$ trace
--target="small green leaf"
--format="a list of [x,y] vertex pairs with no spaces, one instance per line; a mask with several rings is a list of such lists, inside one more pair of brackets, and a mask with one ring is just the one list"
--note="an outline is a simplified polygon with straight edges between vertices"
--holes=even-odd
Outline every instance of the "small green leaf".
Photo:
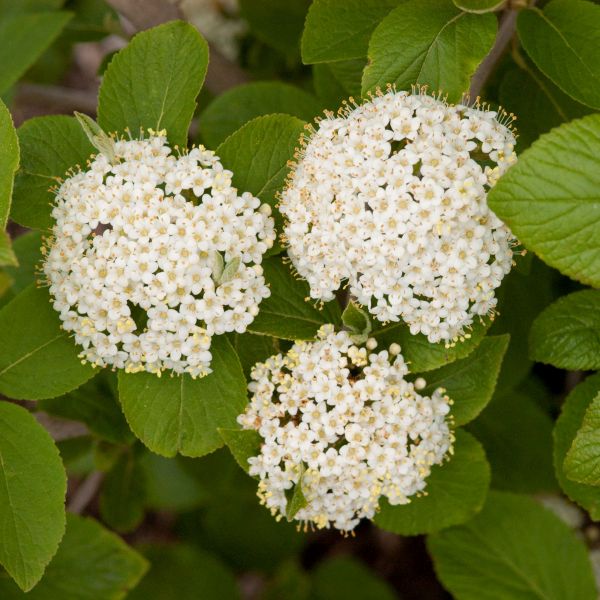
[[478,13],[482,13],[491,12],[499,9],[508,2],[505,0],[453,0],[453,3],[460,9],[467,12]]
[[559,368],[571,370],[600,370],[600,290],[583,290],[562,297],[547,308],[537,317],[531,329],[529,342],[531,358],[536,361],[551,364]]
[[368,335],[371,331],[372,328],[370,319],[367,313],[363,310],[354,302],[350,301],[342,314],[342,321],[345,326],[355,333],[364,334]]
[[485,407],[491,399],[495,389],[502,362],[510,340],[508,335],[485,337],[479,346],[465,358],[428,373],[426,378],[427,386],[423,392],[430,395],[437,388],[444,388],[447,394],[453,401],[451,412],[456,426],[461,426],[473,420]]
[[318,100],[311,94],[298,87],[283,82],[256,82],[238,86],[225,92],[212,101],[200,115],[199,124],[202,138],[209,147],[214,148],[220,144],[230,135],[247,123],[257,117],[275,113],[284,113],[298,118],[304,121],[310,121],[321,112],[322,107]]
[[82,364],[78,356],[79,349],[66,331],[61,330],[59,316],[52,307],[48,291],[29,286],[0,311],[0,392],[11,398],[36,400],[58,396],[76,388],[92,377],[95,371],[89,364]]
[[248,327],[249,332],[269,335],[275,337],[291,340],[308,340],[313,339],[318,329],[323,325],[327,323],[339,324],[341,320],[339,308],[335,301],[325,304],[322,310],[318,310],[310,301],[308,285],[305,281],[295,280],[288,266],[283,263],[280,257],[271,257],[263,262],[265,278],[271,289],[271,296],[261,302],[259,314]]
[[13,182],[16,171],[19,165],[19,145],[17,136],[10,113],[2,101],[0,101],[0,139],[2,142],[0,145],[0,231],[5,229],[10,210],[13,187]]
[[380,503],[380,512],[374,517],[374,523],[383,529],[401,535],[417,535],[432,532],[467,521],[482,508],[488,491],[490,480],[490,470],[482,445],[470,434],[460,429],[456,431],[456,438],[453,454],[447,462],[440,466],[434,466],[426,482],[426,495],[411,498],[411,503],[404,505],[392,506],[384,498]]
[[456,600],[508,599],[513,600],[579,600],[596,598],[597,594],[593,573],[585,545],[565,523],[531,498],[503,492],[490,492],[484,510],[468,523],[430,536],[427,543],[438,577]]
[[140,129],[166,130],[170,143],[174,145],[186,146],[188,129],[196,106],[196,98],[202,86],[208,63],[208,45],[192,25],[179,21],[174,21],[137,34],[125,48],[115,55],[105,72],[99,94],[98,121],[104,131],[123,133],[127,128],[136,136]]
[[577,482],[596,486],[600,485],[600,392],[587,408],[581,427],[578,431],[566,456],[563,466],[568,478]]
[[2,401],[0,405],[0,512],[0,562],[23,590],[28,591],[40,580],[46,567],[57,550],[65,529],[65,516],[64,503],[66,491],[66,474],[58,451],[49,435],[28,411],[21,407]]
[[23,14],[15,14],[0,19],[0,63],[0,95],[9,89],[40,56],[45,49],[55,40],[72,16],[71,13],[59,11],[51,12],[46,12]]
[[575,279],[594,286],[600,286],[600,236],[596,235],[600,224],[600,173],[596,159],[600,151],[600,115],[595,114],[561,126],[544,135],[519,157],[518,161],[500,180],[487,196],[490,208],[507,224],[518,239],[548,264]]
[[45,116],[27,120],[17,131],[21,148],[21,167],[16,176],[11,217],[21,225],[38,229],[50,229],[53,223],[51,213],[54,197],[49,189],[61,182],[67,171],[77,165],[84,165],[94,150],[75,118],[63,116]]
[[211,253],[210,258],[210,263],[211,269],[212,279],[218,284],[223,273],[224,269],[224,261],[223,256],[220,252],[215,250]]
[[18,266],[18,261],[12,248],[11,243],[11,239],[7,232],[0,230],[0,266],[11,266],[15,267]]
[[257,456],[259,455],[262,442],[262,438],[256,430],[232,429],[224,429],[220,428],[219,433],[236,461],[244,471],[249,472],[248,458]]
[[447,347],[444,342],[434,344],[429,342],[423,334],[412,335],[408,327],[403,322],[393,323],[374,329],[372,334],[382,347],[397,343],[401,346],[401,353],[407,362],[411,372],[418,373],[432,370],[451,363],[457,359],[466,357],[477,347],[484,337],[491,323],[487,317],[484,321],[476,320],[471,329],[466,333],[468,337]]
[[302,471],[298,480],[293,489],[291,496],[288,500],[286,508],[286,517],[289,522],[291,522],[297,513],[302,509],[307,506],[308,503],[302,489],[302,484],[304,471]]
[[[95,600],[103,599],[123,600],[130,590],[135,587],[148,568],[148,563],[144,558],[124,543],[122,539],[107,530],[94,520],[73,515],[68,515],[66,533],[56,555],[48,567],[42,580],[26,597],[31,600],[56,600],[60,599]],[[9,580],[0,578],[0,595],[3,600],[22,600],[23,595]]]
[[165,374],[160,378],[150,373],[129,374],[119,371],[119,395],[125,416],[133,432],[152,451],[167,457],[175,456],[178,452],[187,456],[203,456],[224,445],[217,429],[235,427],[237,417],[243,410],[246,403],[246,382],[236,354],[225,336],[214,336],[211,345],[212,360],[211,367],[213,372],[205,377],[193,379],[187,374],[171,377]]
[[539,69],[568,95],[593,108],[600,109],[600,7],[586,0],[552,0],[541,10],[534,7],[520,12],[517,23],[518,34],[524,48]]
[[105,155],[109,161],[109,162],[114,163],[116,159],[115,151],[114,147],[115,143],[114,139],[107,135],[93,119],[86,115],[75,111],[74,115],[90,142],[100,153]]
[[391,10],[404,0],[315,0],[308,11],[301,43],[302,59],[305,64],[319,63],[360,58],[366,56],[370,36],[377,25]]
[[498,22],[492,14],[479,15],[462,12],[447,0],[408,0],[392,11],[376,28],[369,43],[368,55],[370,62],[364,72],[362,84],[363,95],[378,87],[384,88],[388,84],[394,84],[400,89],[408,89],[415,84],[427,85],[433,90],[447,94],[450,101],[458,101],[468,89],[471,76],[494,44]]
[[594,521],[600,521],[600,487],[593,486],[573,481],[566,476],[564,463],[566,456],[578,432],[582,426],[587,408],[597,396],[600,391],[600,374],[596,374],[589,377],[577,386],[567,397],[563,405],[562,410],[554,429],[554,466],[557,478],[562,489],[569,498],[587,510]]
[[241,257],[235,257],[226,264],[219,279],[219,284],[227,283],[233,279],[238,271],[241,261]]
[[42,257],[41,253],[42,237],[41,233],[36,231],[30,231],[16,238],[12,244],[12,249],[16,256],[18,263],[18,267],[8,267],[3,269],[9,274],[13,281],[11,286],[11,290],[15,295],[24,289],[36,280],[36,269]]

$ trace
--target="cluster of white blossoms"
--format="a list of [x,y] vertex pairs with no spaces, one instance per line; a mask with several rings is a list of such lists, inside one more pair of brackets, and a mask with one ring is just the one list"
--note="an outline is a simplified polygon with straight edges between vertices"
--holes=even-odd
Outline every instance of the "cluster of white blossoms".
[[472,324],[475,316],[492,313],[496,303],[494,292],[512,266],[514,240],[510,231],[489,209],[486,200],[488,190],[516,159],[513,149],[515,138],[510,127],[510,116],[503,125],[496,112],[462,105],[452,106],[433,96],[390,89],[340,116],[328,115],[311,135],[281,197],[280,209],[286,219],[285,234],[289,255],[297,272],[309,282],[312,298],[329,301],[344,282],[348,282],[350,293],[381,322],[405,320],[412,334],[423,333],[432,342],[455,340]]
[[249,458],[250,474],[259,477],[259,497],[274,515],[285,515],[288,498],[295,486],[300,485],[307,504],[296,513],[295,519],[313,524],[318,528],[333,527],[346,531],[352,530],[362,518],[372,518],[376,511],[380,497],[386,496],[391,505],[407,504],[412,496],[423,491],[432,466],[441,463],[452,447],[453,437],[446,418],[451,401],[440,388],[429,397],[420,395],[416,389],[423,389],[425,383],[421,378],[412,383],[404,379],[409,371],[396,343],[388,350],[374,352],[375,340],[368,340],[367,348],[354,345],[348,332],[336,333],[331,325],[322,326],[316,342],[298,342],[284,355],[280,354],[254,366],[249,385],[251,400],[246,410],[238,419],[243,428],[256,430],[264,440],[259,456]]
[[64,329],[74,333],[76,343],[83,347],[82,358],[96,365],[159,374],[166,369],[199,377],[210,372],[211,336],[234,331],[242,333],[258,313],[260,302],[270,294],[260,264],[264,253],[275,242],[274,223],[268,205],[260,205],[260,201],[247,192],[240,195],[231,183],[232,173],[224,169],[216,155],[202,146],[175,157],[164,135],[152,133],[147,139],[115,141],[112,164],[104,153],[94,157],[87,170],[72,175],[60,186],[52,215],[56,221],[43,269]]

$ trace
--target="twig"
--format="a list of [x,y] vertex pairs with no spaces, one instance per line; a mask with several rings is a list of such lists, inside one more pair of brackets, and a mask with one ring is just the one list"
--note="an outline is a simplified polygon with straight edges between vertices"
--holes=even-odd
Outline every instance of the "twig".
[[98,491],[105,474],[99,471],[94,471],[84,479],[82,483],[77,488],[70,500],[67,507],[70,513],[81,514],[86,507],[93,499]]

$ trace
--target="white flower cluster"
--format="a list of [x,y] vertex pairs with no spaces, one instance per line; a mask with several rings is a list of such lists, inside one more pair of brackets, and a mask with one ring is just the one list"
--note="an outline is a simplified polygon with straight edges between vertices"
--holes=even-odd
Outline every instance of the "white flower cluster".
[[264,253],[275,242],[274,223],[268,205],[260,206],[260,201],[247,192],[239,195],[231,183],[232,173],[224,169],[214,153],[201,147],[174,157],[164,135],[154,134],[147,139],[115,142],[113,165],[103,153],[90,162],[88,170],[74,174],[60,186],[52,215],[56,221],[43,269],[64,329],[75,333],[75,341],[83,347],[82,358],[96,365],[159,373],[166,369],[199,377],[210,372],[210,337],[232,331],[242,333],[258,313],[258,304],[270,294],[260,264]]
[[473,322],[474,316],[492,312],[496,304],[494,292],[512,266],[513,235],[488,208],[485,194],[516,157],[512,150],[515,139],[510,127],[499,123],[496,112],[460,105],[454,107],[424,93],[398,92],[391,90],[341,115],[324,118],[309,139],[281,197],[280,210],[286,218],[285,236],[293,266],[309,282],[312,298],[329,301],[346,279],[351,293],[381,322],[405,320],[413,334],[424,333],[431,342],[455,340]]
[[[386,496],[392,505],[409,503],[411,496],[423,491],[432,465],[440,464],[451,448],[453,437],[446,420],[450,401],[439,388],[429,398],[416,392],[426,384],[421,378],[413,384],[404,379],[408,370],[396,343],[388,350],[372,353],[355,345],[347,332],[335,333],[332,325],[325,325],[319,332],[317,342],[297,342],[286,355],[279,354],[254,367],[249,386],[251,401],[246,410],[238,419],[243,428],[257,430],[264,441],[259,455],[249,459],[250,474],[260,478],[259,496],[274,515],[285,515],[289,495],[294,486],[300,485],[308,504],[294,515],[297,520],[313,523],[317,528],[333,526],[344,531],[351,531],[363,517],[370,518],[376,513],[380,496]],[[366,346],[373,349],[376,341],[370,339]]]

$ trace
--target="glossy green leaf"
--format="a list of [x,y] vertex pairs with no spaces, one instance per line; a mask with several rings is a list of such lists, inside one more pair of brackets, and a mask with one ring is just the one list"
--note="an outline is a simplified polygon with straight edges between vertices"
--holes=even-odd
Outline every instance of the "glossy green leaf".
[[394,84],[400,89],[408,89],[415,84],[427,85],[433,90],[448,94],[449,101],[458,101],[469,88],[470,78],[479,64],[490,50],[495,40],[497,25],[496,18],[490,14],[479,15],[462,12],[448,0],[409,0],[392,11],[376,28],[369,43],[368,56],[370,61],[364,72],[362,83],[363,94],[378,87],[384,88],[388,84]]
[[370,36],[377,25],[385,16],[403,0],[315,0],[309,9],[301,42],[302,61],[306,64],[353,59],[366,56]]
[[556,423],[554,430],[554,465],[557,478],[562,489],[569,498],[587,510],[594,521],[600,521],[600,487],[593,486],[573,481],[566,476],[564,463],[565,458],[578,432],[582,426],[586,411],[600,391],[600,373],[589,377],[577,386],[568,396],[563,405],[561,414]]
[[263,440],[257,431],[253,430],[237,429],[219,429],[220,434],[236,461],[244,471],[249,472],[248,458],[259,455],[261,446]]
[[354,302],[350,301],[342,314],[342,321],[345,326],[355,333],[360,333],[369,334],[372,328],[370,319],[367,313]]
[[600,152],[600,115],[592,115],[562,126],[544,135],[519,157],[518,161],[489,193],[488,201],[493,211],[507,224],[518,239],[547,263],[567,275],[584,283],[600,286],[600,236],[596,235],[600,227],[600,171],[597,167],[597,157]]
[[438,577],[456,600],[534,600],[579,600],[596,598],[597,593],[594,578],[584,543],[555,515],[530,498],[502,492],[491,492],[482,512],[465,525],[452,528],[429,537],[428,546]]
[[71,18],[71,13],[60,11],[8,15],[0,19],[0,39],[2,43],[0,47],[0,93],[3,93],[11,87],[40,56],[45,49],[54,41]]
[[[146,560],[123,542],[121,538],[103,528],[100,524],[92,519],[72,515],[68,515],[66,533],[56,555],[48,567],[42,580],[26,597],[31,600],[123,600],[136,585],[148,568]],[[0,578],[0,595],[3,600],[22,600],[23,594],[8,580]]]
[[600,370],[600,290],[583,290],[562,297],[543,311],[532,325],[529,342],[531,358],[539,362],[548,363],[560,368],[571,370]]
[[29,286],[0,311],[0,392],[11,398],[36,400],[58,396],[76,388],[92,377],[95,371],[90,365],[81,363],[78,348],[68,333],[61,329],[58,315],[54,310],[47,290]]
[[429,395],[437,388],[444,388],[453,402],[451,412],[456,426],[461,426],[473,420],[485,407],[491,399],[495,389],[502,362],[510,340],[508,335],[485,337],[479,346],[465,358],[428,373],[426,378],[427,384],[424,393]]
[[453,3],[460,9],[467,12],[478,13],[483,13],[497,10],[506,4],[506,0],[453,0]]
[[283,263],[280,257],[272,257],[263,262],[266,281],[270,285],[271,296],[261,302],[259,314],[248,327],[248,331],[290,340],[308,340],[313,339],[318,329],[324,324],[329,323],[338,324],[340,320],[340,313],[338,305],[335,301],[326,304],[322,310],[317,309],[310,299],[308,285],[305,281],[294,279],[289,267]]
[[166,130],[170,142],[175,145],[186,146],[188,129],[196,106],[196,98],[202,86],[208,65],[208,45],[192,25],[179,21],[174,21],[137,34],[127,46],[114,56],[104,74],[99,94],[98,121],[104,131],[123,133],[128,127],[134,136],[142,129]]
[[21,150],[21,166],[15,180],[11,217],[21,225],[39,229],[50,229],[52,225],[51,207],[55,196],[48,190],[58,185],[68,170],[78,165],[84,166],[94,150],[74,117],[61,116],[45,116],[31,119],[25,122],[17,131]]
[[308,503],[302,488],[302,482],[303,470],[297,483],[293,487],[291,494],[287,502],[286,509],[286,517],[289,522],[292,522],[296,514],[302,509],[306,507]]
[[213,372],[205,377],[193,379],[188,374],[170,377],[167,373],[161,377],[146,372],[131,374],[119,372],[119,395],[125,416],[133,432],[152,451],[167,457],[180,453],[187,456],[201,456],[211,452],[223,445],[218,428],[236,427],[236,419],[246,405],[246,382],[238,359],[226,336],[214,336],[211,345],[212,360],[211,365]]
[[57,449],[48,433],[40,426],[32,415],[22,407],[2,401],[0,405],[0,503],[0,562],[23,591],[28,591],[40,580],[46,567],[57,550],[65,529],[65,513],[64,504],[66,489],[66,474]]
[[567,94],[579,101],[594,108],[600,108],[600,7],[586,0],[552,0],[542,10],[536,7],[521,11],[517,23],[519,37],[524,48],[539,69]]
[[339,61],[332,63],[320,63],[313,66],[313,77],[315,90],[319,98],[326,108],[336,112],[351,96],[357,100],[361,98],[361,85],[362,75],[367,60],[362,58],[345,61]]
[[208,147],[215,148],[229,136],[248,122],[257,117],[275,113],[287,114],[298,118],[304,121],[310,121],[321,112],[322,107],[320,102],[311,94],[295,86],[281,82],[256,82],[238,86],[225,92],[212,101],[199,117],[201,135]]
[[2,142],[0,145],[0,231],[5,228],[10,210],[14,176],[19,164],[19,146],[17,136],[10,113],[2,101],[0,101],[0,138]]
[[391,506],[385,499],[380,502],[380,511],[374,518],[375,524],[383,529],[401,535],[417,535],[437,531],[447,527],[465,522],[478,512],[484,504],[490,481],[490,470],[482,445],[470,434],[459,428],[456,433],[453,456],[441,466],[434,466],[430,475],[427,479],[426,495],[412,498],[410,503],[405,505]]
[[577,482],[596,486],[600,485],[600,392],[587,408],[581,425],[565,458],[563,466],[568,478]]

